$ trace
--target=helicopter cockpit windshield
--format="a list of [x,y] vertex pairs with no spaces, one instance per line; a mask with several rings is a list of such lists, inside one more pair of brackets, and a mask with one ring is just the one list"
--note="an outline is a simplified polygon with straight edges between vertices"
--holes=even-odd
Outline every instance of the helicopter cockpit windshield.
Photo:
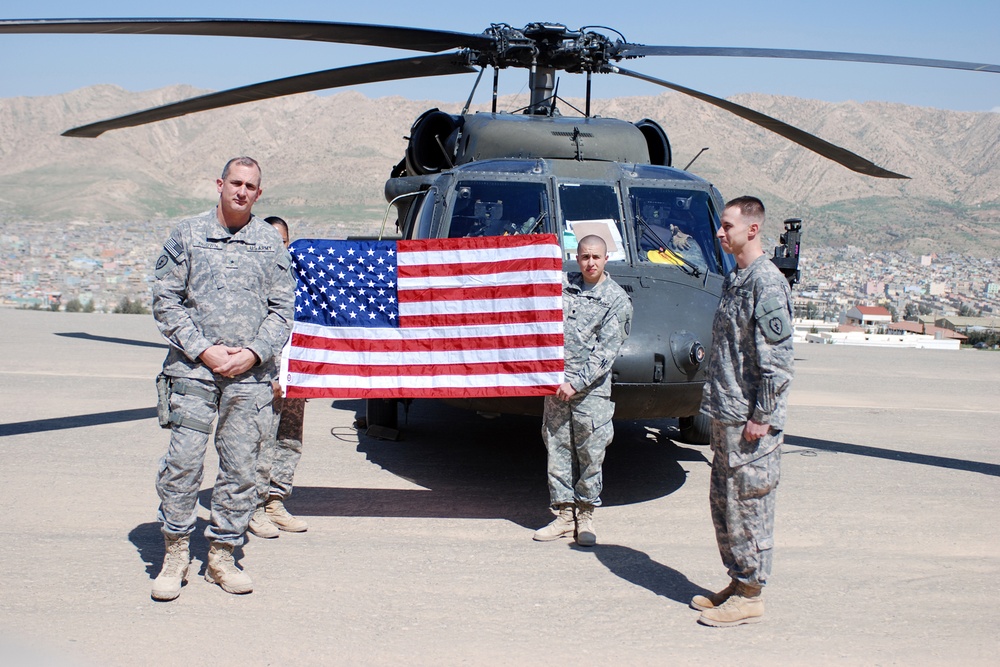
[[448,230],[448,237],[453,238],[481,236],[496,236],[533,233],[543,231],[549,214],[548,199],[545,182],[480,181],[464,180],[457,182],[455,200]]
[[708,194],[698,191],[632,186],[629,191],[635,228],[635,237],[638,243],[637,253],[639,261],[679,266],[693,270],[721,274],[725,272],[720,262],[714,238],[714,231]]
[[574,259],[578,239],[595,232],[609,241],[608,258],[609,262],[626,261],[627,257],[623,242],[620,206],[616,188],[612,185],[570,182],[559,184],[559,198],[561,217],[564,224],[564,250],[568,259]]

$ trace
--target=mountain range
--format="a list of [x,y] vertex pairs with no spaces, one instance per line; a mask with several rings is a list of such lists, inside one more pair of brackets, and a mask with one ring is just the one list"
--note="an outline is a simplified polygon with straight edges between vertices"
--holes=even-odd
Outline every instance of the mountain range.
[[[377,228],[386,209],[382,189],[392,167],[402,158],[412,121],[431,106],[456,114],[462,105],[391,97],[372,99],[354,91],[322,96],[305,94],[196,114],[87,139],[60,137],[68,128],[205,93],[182,85],[136,93],[107,84],[46,97],[0,99],[0,219],[5,225],[27,220],[57,223],[168,219],[204,211],[216,200],[215,178],[227,158],[247,153],[263,164],[263,195],[255,210],[317,224],[328,222],[368,232]],[[775,237],[784,217],[802,217],[805,243],[829,246],[852,245],[870,251],[882,249],[1000,256],[1000,113],[959,112],[879,102],[829,102],[755,94],[737,95],[730,100],[787,122],[855,152],[891,170],[911,176],[909,180],[884,180],[856,174],[739,118],[678,93],[593,101],[592,113],[633,121],[651,117],[663,126],[670,137],[675,165],[683,167],[705,146],[690,170],[715,184],[726,198],[753,193],[765,201]],[[500,108],[518,108],[524,99],[500,98]],[[582,100],[566,101],[582,109]]]

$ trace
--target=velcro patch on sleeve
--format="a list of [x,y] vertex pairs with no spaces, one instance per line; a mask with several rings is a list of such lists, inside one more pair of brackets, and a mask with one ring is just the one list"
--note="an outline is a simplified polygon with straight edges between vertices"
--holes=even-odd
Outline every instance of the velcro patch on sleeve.
[[772,297],[759,302],[755,309],[754,316],[766,340],[772,343],[778,343],[788,338],[792,333],[792,328],[789,318],[787,309],[781,299],[777,297]]

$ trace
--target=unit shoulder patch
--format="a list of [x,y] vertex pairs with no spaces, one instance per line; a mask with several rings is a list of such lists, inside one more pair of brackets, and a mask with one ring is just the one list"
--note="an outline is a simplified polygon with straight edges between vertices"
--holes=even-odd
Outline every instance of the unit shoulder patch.
[[754,315],[767,341],[773,343],[778,343],[788,338],[792,332],[787,309],[779,298],[773,297],[760,302],[755,309]]

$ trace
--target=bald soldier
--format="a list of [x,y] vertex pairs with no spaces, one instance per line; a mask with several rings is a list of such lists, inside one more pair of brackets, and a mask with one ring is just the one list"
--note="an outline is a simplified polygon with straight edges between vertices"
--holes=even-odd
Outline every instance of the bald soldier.
[[694,596],[690,605],[702,613],[698,620],[704,625],[723,627],[761,621],[764,609],[761,593],[772,569],[774,512],[788,393],[793,373],[793,356],[790,288],[784,276],[763,252],[761,231],[765,220],[764,205],[756,197],[741,197],[726,203],[717,235],[724,250],[734,256],[737,266],[725,278],[722,297],[713,322],[713,340],[701,409],[711,420],[710,437],[713,459],[710,486],[710,506],[720,554],[731,580],[723,590],[706,596]]
[[260,165],[248,156],[229,160],[217,181],[218,205],[203,215],[180,222],[168,238],[157,261],[153,289],[153,314],[160,331],[170,345],[159,381],[161,426],[171,429],[170,443],[157,472],[156,487],[161,502],[158,513],[166,549],[164,563],[150,593],[155,600],[171,600],[179,596],[190,562],[189,540],[197,519],[197,498],[202,480],[207,443],[217,417],[214,441],[220,463],[210,502],[211,519],[204,533],[210,544],[205,579],[237,594],[252,592],[252,579],[235,564],[233,550],[241,545],[256,501],[255,470],[261,441],[270,431],[273,419],[271,379],[276,376],[275,361],[290,333],[295,285],[290,269],[291,259],[277,231],[251,213],[262,191]]
[[593,546],[597,539],[593,524],[594,509],[601,504],[602,466],[606,448],[612,439],[614,404],[611,400],[611,368],[629,332],[632,315],[632,304],[627,294],[605,271],[608,254],[606,242],[599,236],[589,235],[580,240],[577,249],[577,258],[581,271],[563,275],[565,380],[554,395],[545,397],[542,434],[548,453],[548,483],[550,495],[550,508],[556,516],[552,522],[534,533],[534,541],[549,541],[573,535],[580,546]]

